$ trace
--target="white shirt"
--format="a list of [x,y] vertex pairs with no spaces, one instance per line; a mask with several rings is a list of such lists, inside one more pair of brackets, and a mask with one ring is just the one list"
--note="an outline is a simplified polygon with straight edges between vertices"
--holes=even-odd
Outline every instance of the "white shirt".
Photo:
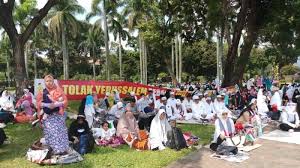
[[190,100],[184,99],[182,104],[185,108],[186,109],[191,109],[192,107],[193,100]]
[[204,110],[206,114],[211,115],[212,115],[216,113],[214,109],[213,104],[212,102],[209,103],[205,102],[204,105]]
[[296,103],[288,103],[283,110],[283,113],[282,111],[280,121],[283,123],[287,124],[292,127],[295,128],[296,125],[299,125],[300,121],[299,120],[299,116],[297,112],[296,111]]
[[200,100],[199,103],[195,103],[195,101],[192,105],[192,111],[193,115],[201,115],[202,114],[204,109],[203,104]]
[[124,109],[123,108],[119,109],[116,103],[115,106],[114,104],[110,110],[109,110],[108,114],[113,115],[117,118],[120,118],[124,111]]
[[218,100],[215,100],[213,104],[214,110],[216,114],[219,114],[223,112],[223,111],[227,111],[230,115],[231,113],[231,112],[225,105],[224,101],[219,102]]
[[[215,122],[215,127],[214,138],[213,142],[215,142],[216,144],[217,140],[217,139],[221,134],[225,136],[225,132],[221,131],[221,126],[220,128],[219,120],[221,121],[224,127],[224,129],[228,134],[229,132],[228,126],[229,127],[227,124],[226,120],[222,120],[218,119]],[[228,118],[230,122],[230,126],[233,134],[235,131],[235,129],[233,120],[230,118]]]
[[176,106],[176,99],[171,97],[167,100],[167,104],[173,107],[174,109]]
[[148,106],[149,102],[150,102],[147,97],[143,97],[139,99],[136,104],[138,109],[138,111],[143,112],[144,112],[144,108]]

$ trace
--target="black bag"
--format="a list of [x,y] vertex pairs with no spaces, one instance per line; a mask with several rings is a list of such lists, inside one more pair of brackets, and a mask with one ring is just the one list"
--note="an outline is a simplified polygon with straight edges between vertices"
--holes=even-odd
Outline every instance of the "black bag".
[[279,120],[281,115],[281,111],[276,111],[278,112],[272,112],[272,114],[271,119],[274,120],[278,121]]
[[172,130],[168,131],[167,136],[168,140],[167,142],[167,146],[172,149],[180,150],[187,147],[187,145],[181,130],[179,128],[173,127]]
[[5,133],[3,129],[1,127],[0,129],[0,145],[2,145],[6,139],[7,138]]
[[235,146],[229,146],[219,145],[216,151],[217,154],[220,155],[224,155],[228,156],[228,155],[232,154],[236,155],[238,152],[238,148]]

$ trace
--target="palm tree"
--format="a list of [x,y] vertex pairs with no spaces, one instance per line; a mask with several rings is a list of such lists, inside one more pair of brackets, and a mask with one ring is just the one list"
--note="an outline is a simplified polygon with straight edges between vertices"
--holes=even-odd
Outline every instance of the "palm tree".
[[[63,61],[64,79],[68,79],[69,77],[69,62],[68,49],[66,45],[67,37],[67,32],[70,31],[74,38],[75,37],[76,37],[79,27],[79,25],[77,21],[74,16],[77,13],[83,13],[84,9],[79,5],[78,6],[77,0],[60,0],[58,4],[59,5],[54,6],[53,10],[50,13],[50,18],[48,26],[49,32],[53,34],[53,35],[57,41],[61,41],[63,57]],[[68,26],[68,31],[66,29]]]
[[[125,5],[124,15],[128,17],[128,27],[130,31],[134,30],[134,28],[139,25],[138,24],[142,22],[146,22],[151,16],[151,7],[152,0],[128,0],[126,6]],[[139,40],[140,60],[140,73],[141,83],[147,84],[147,45],[144,40],[141,34],[141,33],[140,29],[138,33]]]
[[[87,15],[87,19],[97,16],[103,17],[104,29],[103,27],[104,33],[105,50],[106,62],[106,79],[109,80],[110,80],[110,67],[109,48],[109,43],[108,30],[107,15],[115,6],[113,5],[116,5],[116,1],[114,0],[109,1],[107,0],[93,0],[92,3],[92,12]],[[101,10],[100,3],[102,3],[102,8]]]
[[120,14],[116,12],[112,15],[112,16],[110,20],[109,19],[110,27],[110,28],[112,31],[115,39],[114,40],[116,41],[118,37],[119,57],[119,67],[120,65],[119,76],[121,80],[122,78],[122,46],[121,42],[122,40],[126,40],[130,35],[129,34],[124,28],[126,26],[126,22],[127,22],[124,15]]
[[100,50],[99,46],[103,46],[104,44],[103,36],[103,32],[101,28],[101,24],[98,20],[94,25],[90,27],[88,32],[86,36],[86,40],[80,43],[79,46],[80,47],[82,47],[88,50],[90,54],[90,55],[93,59],[93,76],[94,80],[96,79],[96,75],[95,62],[97,53],[99,53],[98,49],[99,50]]

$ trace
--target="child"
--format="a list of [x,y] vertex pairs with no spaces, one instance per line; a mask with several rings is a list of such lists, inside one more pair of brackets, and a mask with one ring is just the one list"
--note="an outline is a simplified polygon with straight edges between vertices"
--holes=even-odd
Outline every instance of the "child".
[[116,132],[114,128],[109,128],[109,123],[106,121],[102,123],[102,128],[97,129],[97,128],[92,130],[94,130],[94,136],[98,138],[95,140],[97,145],[102,146],[117,147],[123,144],[124,144],[124,142],[122,138],[115,135]]

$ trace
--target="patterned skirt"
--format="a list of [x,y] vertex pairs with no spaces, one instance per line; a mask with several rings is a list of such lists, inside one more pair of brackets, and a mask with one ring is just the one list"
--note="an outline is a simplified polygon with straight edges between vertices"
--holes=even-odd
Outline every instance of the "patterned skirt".
[[44,131],[43,129],[45,139],[47,144],[53,149],[54,154],[57,154],[62,153],[67,151],[69,147],[69,143],[67,131],[67,126],[66,128],[64,116],[57,114],[52,114],[54,115],[49,115],[43,123]]

